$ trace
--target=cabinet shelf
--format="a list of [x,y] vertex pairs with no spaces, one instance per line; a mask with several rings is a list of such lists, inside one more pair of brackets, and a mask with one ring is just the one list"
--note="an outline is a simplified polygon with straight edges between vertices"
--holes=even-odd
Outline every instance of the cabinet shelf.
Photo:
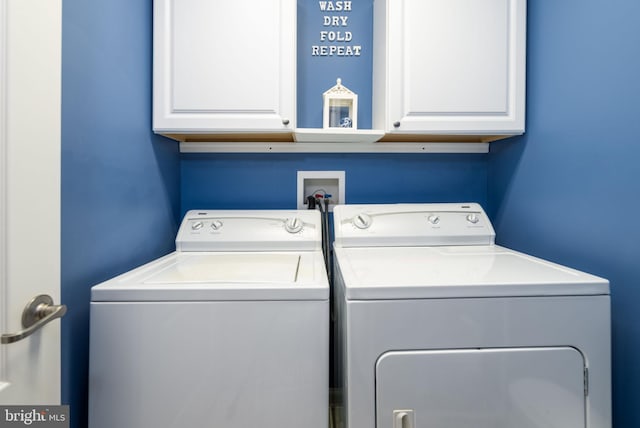
[[488,153],[489,143],[378,143],[351,143],[347,144],[333,143],[316,143],[312,144],[296,143],[228,143],[214,142],[204,143],[182,142],[179,149],[183,153]]
[[384,136],[384,131],[380,130],[352,129],[347,129],[333,128],[329,129],[309,128],[298,128],[294,133],[294,141],[301,143],[374,143]]
[[187,153],[487,153],[490,142],[509,137],[512,135],[441,135],[419,134],[386,134],[379,130],[354,130],[303,128],[290,133],[194,134],[162,134],[180,142],[180,151]]
[[290,142],[180,142],[180,149],[181,153],[488,153],[489,143],[432,142],[418,143],[403,143],[399,142],[387,143],[376,142],[358,143],[317,142],[313,144]]
[[330,149],[332,144],[358,144],[364,146],[375,144],[380,145],[385,143],[392,144],[405,144],[420,145],[420,143],[447,143],[458,144],[462,143],[481,144],[511,137],[520,134],[508,135],[453,134],[405,134],[385,133],[380,130],[353,130],[306,128],[298,128],[294,132],[276,133],[210,133],[206,134],[174,133],[161,133],[161,135],[183,143],[190,143],[201,144],[205,143],[216,144],[222,143],[233,144],[246,144],[250,147],[258,143],[270,144],[313,143],[325,143]]

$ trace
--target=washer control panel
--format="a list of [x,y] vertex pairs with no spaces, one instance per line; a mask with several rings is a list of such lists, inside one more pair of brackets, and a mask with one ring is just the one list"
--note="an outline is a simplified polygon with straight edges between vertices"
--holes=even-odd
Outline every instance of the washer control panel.
[[457,245],[490,245],[494,243],[495,232],[486,214],[480,205],[475,203],[464,203],[460,204],[432,204],[342,205],[334,207],[335,245],[347,247],[372,246],[434,246]]
[[253,211],[241,210],[194,210],[187,212],[183,220],[176,239],[176,250],[181,251],[238,251],[317,250],[322,247],[321,234],[322,224],[319,211],[313,210],[257,210]]

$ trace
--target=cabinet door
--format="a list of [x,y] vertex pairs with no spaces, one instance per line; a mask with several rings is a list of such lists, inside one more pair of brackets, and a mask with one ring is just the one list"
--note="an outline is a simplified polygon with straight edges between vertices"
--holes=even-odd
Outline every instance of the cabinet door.
[[524,131],[526,0],[386,0],[375,3],[374,42],[374,117],[375,127],[394,133],[493,134],[518,134]]
[[382,355],[376,365],[376,396],[377,428],[535,428],[544,427],[585,428],[585,364],[582,354],[573,347],[550,347],[546,348],[514,348],[389,352]]
[[295,127],[296,49],[296,0],[154,0],[154,131],[161,133],[287,132]]

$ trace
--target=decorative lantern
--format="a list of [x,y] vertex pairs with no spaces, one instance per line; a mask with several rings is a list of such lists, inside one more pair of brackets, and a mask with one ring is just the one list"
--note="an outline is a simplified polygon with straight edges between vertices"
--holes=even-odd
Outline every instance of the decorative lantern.
[[341,80],[339,77],[335,86],[323,93],[323,101],[324,105],[323,114],[323,128],[346,128],[357,129],[357,94],[356,94],[341,84]]

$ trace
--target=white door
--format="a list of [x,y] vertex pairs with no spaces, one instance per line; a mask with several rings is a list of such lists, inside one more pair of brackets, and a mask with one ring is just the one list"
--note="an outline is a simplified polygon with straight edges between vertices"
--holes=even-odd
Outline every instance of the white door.
[[[0,4],[0,333],[11,334],[23,330],[22,313],[25,306],[35,295],[49,294],[55,303],[60,303],[60,146],[61,58],[61,0],[3,0]],[[60,404],[60,320],[54,320],[24,339],[13,343],[0,345],[0,404]]]

